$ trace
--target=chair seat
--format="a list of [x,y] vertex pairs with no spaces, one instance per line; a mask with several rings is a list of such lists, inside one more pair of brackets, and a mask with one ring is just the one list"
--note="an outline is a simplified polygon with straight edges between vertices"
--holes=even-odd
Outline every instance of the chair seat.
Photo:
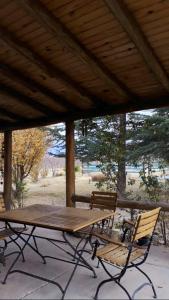
[[113,230],[111,231],[111,235],[109,235],[106,231],[106,230],[101,229],[103,228],[97,227],[93,228],[93,231],[91,226],[88,226],[84,228],[79,231],[79,233],[87,234],[91,234],[91,229],[92,231],[92,236],[98,237],[99,239],[107,241],[107,242],[116,243],[116,242],[121,243],[121,239],[119,231],[115,230]]
[[[110,243],[103,247],[97,250],[96,256],[99,258],[103,259],[103,260],[115,265],[122,267],[124,267],[126,263],[126,260],[129,252],[128,248],[124,245]],[[144,255],[144,251],[143,249],[133,248],[132,253],[131,252],[129,263],[143,256]]]
[[112,234],[108,234],[106,231],[102,230],[102,228],[95,228],[93,231],[93,235],[97,237],[102,240],[113,243],[121,243],[121,239],[120,232],[116,230],[112,230],[111,233]]
[[13,232],[13,230],[19,233],[20,233],[27,230],[27,228],[21,227],[14,227],[12,231],[10,228],[4,228],[4,229],[0,231],[0,240],[2,240],[6,238],[16,234],[16,233]]

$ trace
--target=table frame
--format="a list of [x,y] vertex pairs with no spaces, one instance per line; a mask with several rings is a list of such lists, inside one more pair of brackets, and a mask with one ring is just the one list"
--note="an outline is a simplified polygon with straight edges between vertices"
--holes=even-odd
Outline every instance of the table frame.
[[[103,219],[107,218],[113,215],[113,212],[106,213],[101,211],[99,218],[96,218],[96,220],[92,219],[85,224],[87,226],[91,225],[90,232],[83,233],[81,238],[76,247],[69,240],[66,234],[68,232],[75,232],[79,230],[77,229],[72,230],[64,229],[62,225],[59,230],[58,225],[56,230],[53,225],[51,227],[44,224],[36,224],[35,220],[30,221],[25,221],[25,224],[22,219],[19,222],[19,218],[10,218],[10,212],[0,214],[0,220],[6,222],[7,226],[23,241],[23,245],[21,248],[20,252],[18,252],[16,257],[9,268],[4,278],[3,283],[5,284],[7,279],[10,274],[15,273],[19,273],[56,285],[60,290],[62,294],[62,298],[63,300],[67,290],[78,266],[85,267],[93,273],[93,277],[96,278],[96,273],[94,269],[86,260],[83,256],[83,252],[89,252],[86,249],[87,244],[91,241],[92,232],[95,224]],[[68,263],[74,264],[74,268],[70,275],[70,276],[66,284],[65,289],[56,281],[51,280],[47,278],[37,275],[14,268],[21,255],[23,256],[23,252],[27,246],[28,246],[41,257],[44,264],[46,264],[46,259],[51,258],[49,259],[54,259]],[[61,250],[70,256],[71,260],[62,259],[60,258],[46,255],[42,255],[39,250],[36,242],[36,238],[40,238],[45,239],[52,243]],[[63,235],[63,240],[57,240],[44,237],[41,237],[34,235],[35,230],[37,227],[41,227],[58,231],[62,231]],[[30,233],[26,233],[21,234],[14,230],[11,223],[18,223],[31,226],[32,228]],[[74,253],[69,252],[56,243],[66,243]],[[35,247],[30,244],[31,236],[34,240]],[[93,215],[98,213],[93,211]],[[82,227],[83,228],[86,226],[83,224]],[[80,249],[78,247],[83,244]],[[18,208],[16,211],[19,212]],[[72,208],[75,210],[77,208]],[[86,215],[87,209],[85,213]],[[91,215],[91,209],[90,212]]]

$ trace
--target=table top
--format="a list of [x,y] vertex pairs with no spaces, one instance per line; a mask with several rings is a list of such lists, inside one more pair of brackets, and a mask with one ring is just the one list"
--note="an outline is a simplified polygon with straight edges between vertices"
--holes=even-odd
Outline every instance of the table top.
[[84,228],[87,226],[91,225],[114,215],[114,211],[107,211],[93,210],[70,207],[63,207],[48,205],[37,204],[29,206],[22,208],[0,213],[0,221],[6,221],[10,222],[23,224],[36,226],[51,229],[74,232]]

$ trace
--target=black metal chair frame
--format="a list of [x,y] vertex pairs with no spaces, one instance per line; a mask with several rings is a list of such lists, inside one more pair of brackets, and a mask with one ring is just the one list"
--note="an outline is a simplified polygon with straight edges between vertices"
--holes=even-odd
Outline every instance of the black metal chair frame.
[[[1,235],[4,231],[4,238],[3,236],[0,240],[1,241],[4,243],[4,246],[0,246],[0,264],[1,262],[4,266],[5,265],[5,261],[8,256],[18,253],[18,251],[13,251],[7,254],[5,254],[5,252],[9,244],[13,243],[19,248],[19,252],[21,252],[21,247],[19,243],[17,241],[20,237],[22,233],[26,230],[26,226],[23,226],[23,229],[21,228],[14,228],[14,230],[11,230],[8,225],[6,221],[4,226],[0,228],[0,233]],[[23,252],[22,253],[22,261],[25,262],[25,258]],[[18,231],[16,230],[18,229]],[[10,240],[7,240],[8,239]]]
[[[139,266],[143,264],[146,260],[148,256],[149,252],[152,242],[154,232],[156,225],[155,223],[154,229],[150,238],[146,246],[144,254],[142,259],[138,262],[135,263],[131,262],[130,264],[130,258],[132,251],[133,247],[137,247],[136,243],[132,241],[128,246],[126,246],[128,249],[128,253],[125,265],[122,268],[111,263],[107,262],[104,263],[102,259],[99,256],[98,259],[102,266],[105,271],[110,278],[107,279],[102,281],[98,286],[94,297],[95,300],[98,299],[98,296],[100,288],[106,283],[113,281],[122,288],[124,292],[125,292],[129,299],[134,299],[135,296],[137,292],[141,290],[144,286],[148,285],[152,287],[153,293],[153,297],[157,299],[157,295],[153,284],[150,278]],[[131,296],[125,287],[121,284],[120,280],[125,274],[127,270],[132,268],[136,268],[139,271],[147,278],[148,282],[141,284],[134,292]],[[111,265],[121,270],[120,273],[113,275],[108,271],[105,265],[106,264]],[[96,258],[97,249],[99,245],[99,241],[97,239],[95,243],[95,248],[94,250],[92,259]]]

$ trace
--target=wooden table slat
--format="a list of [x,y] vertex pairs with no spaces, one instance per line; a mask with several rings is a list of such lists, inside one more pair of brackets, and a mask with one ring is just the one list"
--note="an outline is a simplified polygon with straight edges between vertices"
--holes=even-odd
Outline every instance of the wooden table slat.
[[0,213],[0,220],[5,221],[24,224],[30,225],[52,229],[63,231],[70,231],[74,232],[86,227],[111,216],[113,216],[114,213],[110,211],[100,211],[85,209],[69,207],[60,207],[56,206],[48,205],[35,204],[21,209],[16,209],[11,211]]

